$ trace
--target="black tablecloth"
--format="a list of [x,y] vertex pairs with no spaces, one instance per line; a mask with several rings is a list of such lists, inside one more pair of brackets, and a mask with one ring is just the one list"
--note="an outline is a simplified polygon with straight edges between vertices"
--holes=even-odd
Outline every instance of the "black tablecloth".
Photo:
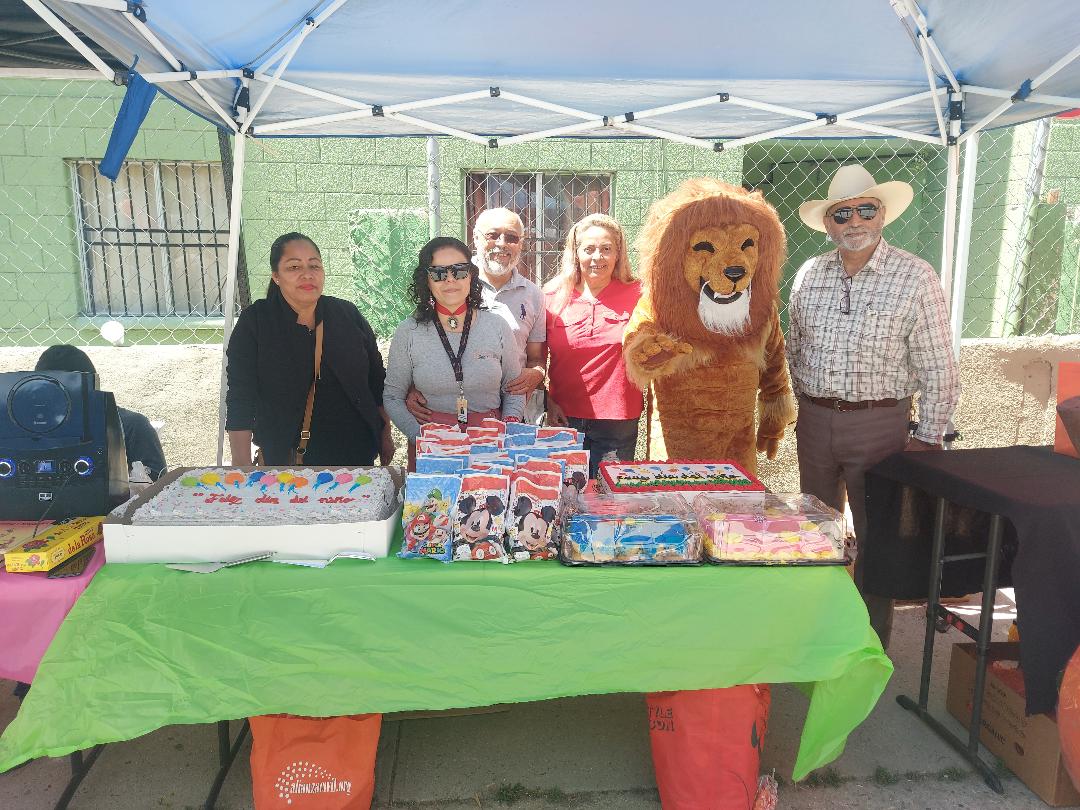
[[[893,598],[925,598],[928,594],[929,566],[935,498],[942,497],[951,503],[947,513],[945,554],[985,550],[990,513],[1006,517],[1000,586],[1015,586],[1022,663],[1029,714],[1054,710],[1057,699],[1057,677],[1080,642],[1080,462],[1043,447],[1018,446],[1005,448],[958,450],[936,453],[901,452],[886,459],[868,473],[866,483],[868,522],[867,537],[859,552],[864,556],[864,591]],[[945,564],[942,595],[959,595],[981,591],[983,560]]]

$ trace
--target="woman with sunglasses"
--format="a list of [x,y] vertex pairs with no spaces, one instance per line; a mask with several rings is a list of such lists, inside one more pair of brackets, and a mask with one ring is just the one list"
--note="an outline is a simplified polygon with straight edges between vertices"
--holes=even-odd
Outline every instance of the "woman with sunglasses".
[[454,237],[436,237],[421,248],[410,288],[414,312],[397,327],[390,346],[383,400],[391,419],[409,440],[411,464],[419,424],[406,408],[405,399],[411,385],[421,393],[433,412],[432,421],[448,424],[478,424],[485,416],[520,422],[524,406],[524,396],[503,393],[507,383],[521,374],[521,362],[516,341],[507,323],[498,315],[481,308],[481,287],[478,268],[471,263],[469,247]]
[[550,357],[547,420],[550,425],[569,425],[584,433],[584,448],[590,450],[590,475],[595,479],[600,461],[633,460],[638,436],[638,421],[643,409],[643,393],[628,381],[622,350],[622,336],[641,294],[639,283],[632,278],[624,231],[618,223],[606,214],[592,214],[577,222],[569,232],[564,248],[560,273],[545,286],[547,318],[547,346]]
[[[276,238],[270,250],[271,279],[265,297],[242,311],[232,332],[228,348],[226,418],[232,464],[250,465],[252,437],[261,450],[260,464],[279,465],[368,466],[378,457],[383,464],[390,464],[394,451],[388,420],[382,406],[384,367],[372,328],[353,303],[323,294],[325,275],[319,248],[308,236],[292,232]],[[320,355],[319,378],[314,380],[316,354]]]

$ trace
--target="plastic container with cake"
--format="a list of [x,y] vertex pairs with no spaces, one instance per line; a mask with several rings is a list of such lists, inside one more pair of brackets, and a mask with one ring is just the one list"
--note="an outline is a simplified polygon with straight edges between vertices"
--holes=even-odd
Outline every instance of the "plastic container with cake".
[[813,496],[797,493],[748,492],[744,493],[700,493],[692,500],[692,508],[703,537],[704,558],[711,563],[727,565],[831,565],[848,563],[844,550],[845,518]]
[[615,496],[584,492],[572,508],[562,518],[559,560],[568,565],[603,565],[648,566],[696,565],[702,561],[702,538],[689,504],[685,498],[675,493],[652,495],[625,495]]

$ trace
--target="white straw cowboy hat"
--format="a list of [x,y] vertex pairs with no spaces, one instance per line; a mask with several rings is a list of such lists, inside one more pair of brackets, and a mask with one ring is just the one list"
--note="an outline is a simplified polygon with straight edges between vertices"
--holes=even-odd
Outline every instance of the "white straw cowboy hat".
[[856,163],[843,166],[838,170],[830,182],[827,199],[805,201],[799,208],[800,217],[807,226],[819,232],[826,232],[823,219],[827,210],[831,207],[846,200],[867,197],[879,199],[886,210],[884,224],[886,225],[898,218],[911,203],[914,195],[913,189],[908,183],[901,181],[891,181],[878,184],[873,177],[861,164]]

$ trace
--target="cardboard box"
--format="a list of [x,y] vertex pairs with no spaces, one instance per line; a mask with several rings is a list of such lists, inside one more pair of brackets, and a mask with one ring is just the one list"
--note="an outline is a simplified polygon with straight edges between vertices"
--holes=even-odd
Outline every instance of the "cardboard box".
[[[310,560],[327,560],[339,553],[351,551],[367,552],[377,557],[386,557],[400,521],[400,494],[395,507],[382,519],[375,521],[281,525],[132,525],[131,516],[138,507],[152,498],[166,486],[189,472],[191,468],[181,468],[169,472],[147,489],[109,515],[103,526],[106,558],[109,563],[195,563],[222,562],[268,552],[281,559]],[[388,467],[399,490],[404,480],[404,472],[400,468]],[[252,472],[256,467],[236,467],[228,469]],[[314,471],[337,468],[312,467]]]
[[[1009,769],[1046,803],[1054,808],[1080,806],[1080,794],[1073,785],[1062,759],[1057,723],[1051,716],[1043,714],[1027,717],[1021,679],[998,676],[992,665],[993,661],[1019,661],[1019,643],[997,642],[991,644],[982,711],[980,740],[987,749],[1001,759]],[[975,643],[954,644],[951,659],[946,704],[947,710],[968,729],[970,723],[975,670]]]
[[35,532],[42,533],[55,522],[47,519],[40,522],[34,521],[8,521],[0,522],[0,556],[9,551],[14,550],[16,546],[33,539]]
[[1057,390],[1057,411],[1056,415],[1054,448],[1056,452],[1076,458],[1080,458],[1080,362],[1061,362],[1058,367]]
[[102,540],[102,517],[78,517],[58,522],[38,532],[37,536],[19,544],[4,553],[5,570],[12,573],[49,571],[80,551]]

